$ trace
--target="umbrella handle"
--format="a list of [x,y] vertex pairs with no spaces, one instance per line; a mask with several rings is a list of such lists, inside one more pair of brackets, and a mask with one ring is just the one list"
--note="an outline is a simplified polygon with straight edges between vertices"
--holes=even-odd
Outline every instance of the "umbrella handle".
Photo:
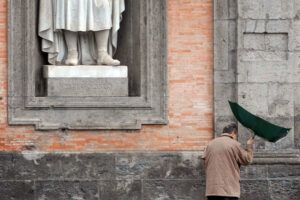
[[254,131],[249,128],[247,128],[252,134],[253,132],[253,136],[250,138],[254,139],[256,135],[255,135]]

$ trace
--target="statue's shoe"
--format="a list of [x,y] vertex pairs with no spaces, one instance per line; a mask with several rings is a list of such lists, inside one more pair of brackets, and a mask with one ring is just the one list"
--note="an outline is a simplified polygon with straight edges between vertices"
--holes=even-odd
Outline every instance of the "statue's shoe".
[[68,65],[78,65],[78,52],[69,52],[66,61],[65,59],[65,64]]
[[107,52],[103,51],[99,53],[98,54],[97,64],[100,65],[109,65],[116,66],[120,65],[120,61],[112,58]]

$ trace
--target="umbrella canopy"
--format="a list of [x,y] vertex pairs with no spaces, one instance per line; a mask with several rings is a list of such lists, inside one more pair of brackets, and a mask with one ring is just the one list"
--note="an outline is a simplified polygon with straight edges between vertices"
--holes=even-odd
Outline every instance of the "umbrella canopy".
[[229,102],[230,106],[233,113],[235,117],[241,124],[247,128],[251,129],[255,134],[271,142],[275,142],[282,138],[286,136],[290,130],[290,128],[286,128],[275,125],[259,117],[254,115],[246,110],[238,104],[233,102]]

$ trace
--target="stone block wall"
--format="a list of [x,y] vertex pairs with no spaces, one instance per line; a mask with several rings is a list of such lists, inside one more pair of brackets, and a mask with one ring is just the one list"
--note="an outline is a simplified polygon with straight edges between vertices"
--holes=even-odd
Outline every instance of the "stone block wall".
[[[236,101],[251,112],[272,122],[282,126],[292,128],[289,135],[275,144],[267,142],[257,138],[255,144],[255,148],[260,151],[293,151],[298,152],[299,146],[298,113],[299,108],[298,101],[299,75],[298,71],[299,65],[298,61],[299,51],[297,46],[299,28],[298,24],[299,4],[291,0],[283,1],[279,0],[265,1],[253,1],[217,0],[215,3],[215,14],[214,18],[215,40],[214,44],[215,48],[214,73],[214,109],[215,134],[220,133],[222,128],[227,123],[235,120],[228,105],[228,100]],[[243,132],[241,140],[243,142],[252,135],[249,131],[240,126],[240,132]]]
[[[201,159],[201,153],[188,151],[190,152],[121,152],[91,153],[45,153],[39,152],[5,153],[0,153],[0,195],[1,199],[44,200],[60,200],[73,199],[104,200],[205,200],[205,173],[200,161]],[[241,200],[298,200],[300,195],[300,165],[284,163],[278,160],[269,165],[265,161],[267,160],[271,161],[270,158],[264,158],[264,162],[256,160],[254,164],[250,166],[241,168]]]
[[274,0],[270,1],[241,1],[238,6],[238,24],[237,28],[238,36],[237,76],[238,89],[238,93],[237,97],[239,102],[254,112],[280,125],[292,128],[288,136],[275,144],[271,144],[260,140],[256,148],[258,149],[283,151],[285,149],[294,149],[298,147],[297,140],[299,131],[295,125],[297,122],[297,113],[295,112],[298,108],[297,102],[298,100],[295,96],[299,82],[297,79],[298,73],[295,71],[299,65],[296,60],[298,51],[295,45],[297,40],[297,29],[296,25],[298,20],[296,16],[298,6],[291,0],[285,1]]
[[[241,177],[241,188],[242,194],[241,199],[296,199],[300,198],[299,177],[299,136],[298,115],[299,105],[298,90],[299,86],[298,75],[298,36],[299,28],[298,23],[300,4],[296,1],[286,0],[214,0],[214,115],[214,129],[216,137],[220,134],[225,124],[236,121],[228,105],[228,100],[237,102],[251,112],[279,125],[292,128],[288,136],[274,144],[256,137],[254,144],[255,148],[254,163],[250,166],[242,168]],[[239,130],[240,135],[239,139],[244,145],[252,133],[240,125]]]

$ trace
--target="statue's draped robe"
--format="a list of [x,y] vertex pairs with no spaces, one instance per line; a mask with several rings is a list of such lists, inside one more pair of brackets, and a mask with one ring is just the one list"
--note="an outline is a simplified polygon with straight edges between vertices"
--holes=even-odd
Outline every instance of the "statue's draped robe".
[[118,31],[120,27],[120,22],[122,17],[122,13],[125,9],[125,4],[124,0],[40,0],[39,21],[39,35],[42,39],[42,51],[48,53],[48,60],[50,64],[62,64],[67,56],[67,48],[64,37],[63,30],[79,32],[78,46],[80,63],[83,64],[95,64],[97,57],[96,51],[97,49],[94,35],[94,31],[98,31],[110,29],[110,34],[108,48],[110,54],[113,55],[117,47]]

